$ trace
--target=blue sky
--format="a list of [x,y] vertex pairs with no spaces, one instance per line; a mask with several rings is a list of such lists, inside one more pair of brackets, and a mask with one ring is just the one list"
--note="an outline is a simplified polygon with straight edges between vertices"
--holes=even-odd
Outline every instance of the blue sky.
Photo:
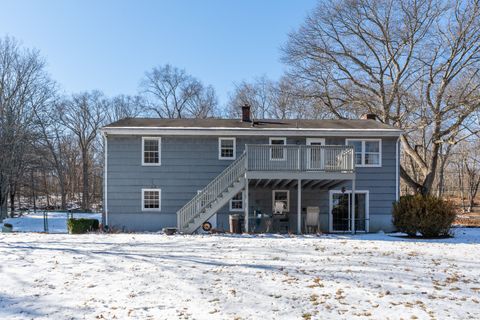
[[222,104],[226,102],[228,94],[234,87],[233,83],[263,75],[276,79],[282,74],[284,67],[280,61],[280,47],[286,41],[288,33],[299,26],[307,14],[316,4],[316,0],[238,0],[234,1],[222,0],[172,0],[166,1],[128,0],[67,0],[2,0],[0,7],[0,36],[9,35],[21,41],[25,47],[36,47],[47,60],[49,72],[66,93],[95,89],[100,89],[108,95],[136,93],[143,74],[152,67],[168,63],[184,69],[204,82],[214,86]]

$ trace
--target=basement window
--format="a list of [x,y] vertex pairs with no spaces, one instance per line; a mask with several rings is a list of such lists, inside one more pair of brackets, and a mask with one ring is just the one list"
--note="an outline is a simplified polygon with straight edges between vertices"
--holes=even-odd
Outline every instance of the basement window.
[[273,190],[272,193],[272,206],[274,213],[277,206],[277,204],[282,204],[283,210],[282,208],[283,212],[289,212],[290,203],[289,190]]
[[243,211],[243,192],[240,192],[234,196],[230,201],[230,211]]
[[142,211],[160,211],[161,209],[161,189],[142,189]]

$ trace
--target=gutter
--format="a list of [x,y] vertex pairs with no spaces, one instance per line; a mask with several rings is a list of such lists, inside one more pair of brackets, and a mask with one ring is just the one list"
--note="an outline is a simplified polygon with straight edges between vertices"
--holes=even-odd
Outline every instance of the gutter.
[[105,215],[105,227],[109,226],[108,225],[108,143],[107,136],[106,132],[102,131],[101,130],[104,141],[104,180],[103,178],[104,184],[104,188],[103,207]]
[[400,183],[399,170],[399,166],[400,158],[399,160],[400,154],[400,137],[398,137],[396,141],[396,167],[395,165],[396,173],[395,177],[396,179],[396,185],[395,183],[396,189],[396,201],[398,201],[400,196],[400,188],[399,181]]
[[115,135],[173,135],[184,136],[193,135],[216,136],[228,135],[245,136],[318,136],[322,137],[327,136],[338,136],[345,137],[360,136],[364,137],[368,136],[373,137],[384,136],[399,137],[403,131],[399,129],[337,129],[315,128],[287,128],[283,129],[269,128],[224,128],[220,127],[216,128],[175,127],[103,127],[100,132]]

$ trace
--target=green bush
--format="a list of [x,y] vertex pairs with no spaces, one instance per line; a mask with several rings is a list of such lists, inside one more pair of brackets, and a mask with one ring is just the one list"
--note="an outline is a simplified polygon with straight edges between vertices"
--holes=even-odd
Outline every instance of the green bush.
[[82,218],[78,219],[68,219],[67,225],[68,231],[71,234],[80,234],[89,232],[96,231],[99,229],[99,221],[96,219],[89,219]]
[[456,215],[453,205],[449,202],[433,196],[413,195],[401,197],[399,201],[394,204],[392,217],[393,223],[399,231],[406,233],[410,236],[416,236],[418,232],[424,237],[436,237],[449,236],[451,226],[455,219]]

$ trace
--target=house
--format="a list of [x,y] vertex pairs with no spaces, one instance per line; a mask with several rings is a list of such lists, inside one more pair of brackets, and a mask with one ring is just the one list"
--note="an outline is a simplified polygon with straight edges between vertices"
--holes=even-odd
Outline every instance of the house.
[[[392,203],[399,198],[399,137],[403,131],[375,120],[372,116],[357,120],[251,120],[249,107],[243,107],[242,119],[166,119],[126,118],[105,126],[101,130],[105,139],[104,221],[110,227],[131,231],[158,231],[165,227],[176,227],[184,233],[198,232],[205,221],[209,221],[216,229],[229,230],[229,214],[238,213],[243,218],[245,230],[252,232],[271,231],[304,233],[307,208],[319,210],[320,229],[325,232],[364,232],[389,231],[393,229],[391,218]],[[271,229],[274,213],[280,214],[279,229]]]

